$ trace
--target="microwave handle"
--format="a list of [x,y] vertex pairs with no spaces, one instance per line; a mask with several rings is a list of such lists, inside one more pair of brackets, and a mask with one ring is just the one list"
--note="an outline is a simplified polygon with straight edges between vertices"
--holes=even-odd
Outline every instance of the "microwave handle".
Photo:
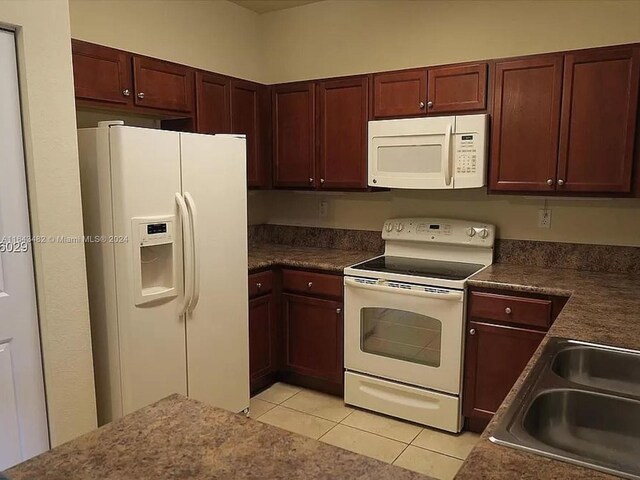
[[462,301],[463,297],[462,292],[435,293],[413,289],[405,289],[385,286],[380,284],[375,284],[361,283],[351,278],[345,277],[344,281],[345,285],[360,288],[381,292],[394,293],[444,300],[453,300]]
[[450,185],[452,180],[451,169],[451,140],[453,124],[449,124],[446,129],[444,143],[444,169],[445,183],[448,187]]

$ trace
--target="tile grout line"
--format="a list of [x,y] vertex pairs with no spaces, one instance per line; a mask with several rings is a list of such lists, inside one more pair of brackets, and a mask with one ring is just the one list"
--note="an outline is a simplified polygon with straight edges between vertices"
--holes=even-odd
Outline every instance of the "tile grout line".
[[463,462],[466,460],[466,457],[463,459],[450,454],[445,453],[427,448],[416,445],[412,443],[411,446],[427,451],[448,457]]
[[396,456],[390,464],[394,465],[397,460],[404,452],[410,445],[411,444],[405,444],[405,448]]

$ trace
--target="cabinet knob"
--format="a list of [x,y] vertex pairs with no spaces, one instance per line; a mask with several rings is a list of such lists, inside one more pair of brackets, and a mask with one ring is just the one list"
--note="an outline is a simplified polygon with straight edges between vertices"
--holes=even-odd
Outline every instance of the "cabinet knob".
[[123,96],[127,97],[130,96],[130,90],[128,89],[124,89],[122,92]]
[[144,92],[139,92],[137,95],[137,96],[139,99],[143,99],[145,96]]
[[373,179],[372,181],[375,185],[377,183],[377,179]]
[[420,101],[422,102],[419,103],[419,108],[422,109],[426,108],[425,107],[425,102]]
[[336,311],[337,314],[341,314],[341,308],[337,308]]
[[554,184],[554,180],[550,178],[546,181],[547,185],[552,186]]
[[470,329],[469,333],[470,335],[474,335],[476,334],[476,330],[472,328],[473,329]]
[[325,179],[321,178],[320,181],[321,184],[324,184],[325,183]]
[[511,308],[510,307],[506,307],[505,309],[505,313],[507,314],[511,314],[512,312]]
[[313,178],[309,178],[309,184],[313,184],[314,179]]
[[261,289],[262,285],[259,281],[257,284],[256,282],[256,287],[259,291]]
[[433,108],[433,104],[434,105],[432,101],[428,101],[427,103],[427,107],[429,108]]
[[313,286],[313,282],[308,282],[308,287],[310,290]]
[[565,181],[562,179],[558,179],[557,184],[560,186],[564,185]]

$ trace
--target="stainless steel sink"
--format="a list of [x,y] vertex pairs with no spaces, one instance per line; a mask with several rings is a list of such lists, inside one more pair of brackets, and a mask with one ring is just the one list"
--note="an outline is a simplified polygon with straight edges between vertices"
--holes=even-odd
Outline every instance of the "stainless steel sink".
[[552,338],[547,343],[538,362],[525,381],[517,396],[507,410],[490,440],[500,444],[632,479],[640,479],[640,352],[585,343],[566,339]]

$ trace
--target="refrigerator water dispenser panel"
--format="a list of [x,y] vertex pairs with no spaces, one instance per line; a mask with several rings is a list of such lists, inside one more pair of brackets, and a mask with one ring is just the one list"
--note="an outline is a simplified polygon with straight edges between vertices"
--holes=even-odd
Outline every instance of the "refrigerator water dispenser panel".
[[135,268],[135,305],[141,306],[176,297],[177,293],[177,277],[176,252],[174,232],[175,216],[160,217],[132,218],[132,227]]

